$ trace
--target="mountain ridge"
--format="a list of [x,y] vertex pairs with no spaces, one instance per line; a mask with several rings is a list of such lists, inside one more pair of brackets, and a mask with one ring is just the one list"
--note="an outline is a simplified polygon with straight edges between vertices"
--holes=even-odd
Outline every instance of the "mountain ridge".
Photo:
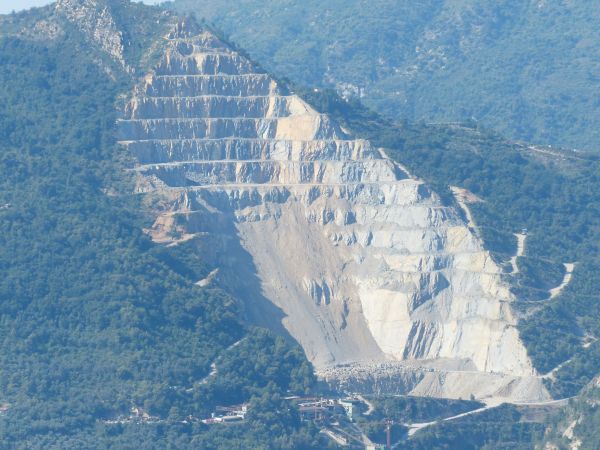
[[596,64],[590,56],[592,42],[597,41],[597,10],[590,3],[529,1],[516,5],[508,0],[485,5],[474,1],[437,1],[399,2],[379,0],[372,6],[361,1],[307,2],[254,1],[197,3],[189,0],[177,0],[168,5],[179,12],[193,12],[213,23],[246,48],[270,70],[303,85],[335,88],[344,95],[357,96],[377,111],[395,120],[442,122],[475,120],[484,127],[493,128],[513,139],[561,147],[584,149],[596,152],[598,113],[590,86],[597,86]]

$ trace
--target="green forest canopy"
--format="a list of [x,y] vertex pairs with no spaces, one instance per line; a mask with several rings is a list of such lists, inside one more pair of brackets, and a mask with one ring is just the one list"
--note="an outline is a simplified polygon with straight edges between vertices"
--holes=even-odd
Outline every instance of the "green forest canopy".
[[536,143],[600,151],[600,104],[596,100],[600,85],[599,68],[600,10],[594,2],[540,1],[535,2],[454,0],[329,0],[325,2],[314,0],[216,0],[209,1],[175,0],[171,6],[180,12],[193,12],[213,23],[246,49],[270,71],[306,86],[334,87],[351,95],[361,95],[367,104],[387,117],[412,121],[441,122],[474,120],[511,138]]

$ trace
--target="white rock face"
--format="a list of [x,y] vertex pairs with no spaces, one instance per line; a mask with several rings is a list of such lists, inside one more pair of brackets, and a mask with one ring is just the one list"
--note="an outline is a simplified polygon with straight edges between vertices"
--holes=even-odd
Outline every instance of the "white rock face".
[[173,244],[187,239],[218,267],[219,282],[245,301],[248,316],[257,323],[294,336],[325,380],[349,387],[352,382],[363,387],[370,377],[388,378],[377,383],[388,390],[449,397],[496,397],[517,400],[538,400],[548,397],[520,341],[510,303],[514,300],[500,276],[500,270],[456,210],[446,206],[423,183],[407,174],[367,141],[352,138],[328,116],[319,114],[296,95],[286,95],[269,76],[259,72],[252,63],[206,32],[196,34],[181,25],[169,35],[166,56],[135,93],[119,124],[122,143],[138,159],[139,190],[161,196],[163,209],[150,233],[158,241]]
[[116,24],[106,4],[103,4],[97,0],[57,0],[55,8],[60,13],[77,26],[83,33],[124,67],[129,70],[125,61],[123,52],[124,50],[123,37]]

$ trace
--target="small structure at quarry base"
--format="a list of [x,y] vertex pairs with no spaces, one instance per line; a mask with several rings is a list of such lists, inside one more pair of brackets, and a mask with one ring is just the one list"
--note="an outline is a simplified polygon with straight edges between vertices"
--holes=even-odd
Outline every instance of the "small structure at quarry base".
[[549,397],[519,337],[511,304],[515,300],[500,276],[502,272],[458,212],[445,204],[421,181],[409,175],[367,141],[356,139],[326,115],[320,114],[297,96],[284,91],[270,76],[212,34],[182,22],[167,36],[162,60],[134,92],[118,123],[121,143],[137,159],[138,191],[152,198],[157,217],[149,234],[157,241],[170,246],[186,241],[186,248],[199,252],[213,266],[220,285],[243,301],[248,319],[299,341],[323,381],[337,388],[368,393],[397,393],[456,398],[496,398],[511,401],[540,401]]

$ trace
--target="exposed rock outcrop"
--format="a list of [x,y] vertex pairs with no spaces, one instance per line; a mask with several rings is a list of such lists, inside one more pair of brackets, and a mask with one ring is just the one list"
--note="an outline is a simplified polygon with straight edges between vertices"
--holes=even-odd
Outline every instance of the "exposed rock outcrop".
[[198,32],[182,23],[169,36],[165,57],[136,91],[119,123],[122,144],[138,159],[139,191],[161,196],[163,209],[150,233],[157,241],[172,243],[190,239],[219,269],[219,281],[245,301],[248,316],[258,323],[289,334],[299,341],[325,381],[335,384],[362,386],[374,377],[388,391],[451,397],[498,397],[517,400],[542,399],[548,395],[535,373],[516,329],[516,319],[511,309],[512,295],[502,281],[501,272],[475,234],[453,208],[447,206],[421,181],[413,178],[365,140],[355,139],[327,116],[318,113],[301,99],[282,90],[272,78],[256,69],[252,63],[208,32]]
[[57,0],[56,7],[56,11],[63,15],[70,21],[76,25],[91,41],[96,43],[99,47],[107,53],[124,68],[130,71],[131,70],[126,63],[124,56],[124,46],[122,33],[117,26],[107,4],[101,0]]

